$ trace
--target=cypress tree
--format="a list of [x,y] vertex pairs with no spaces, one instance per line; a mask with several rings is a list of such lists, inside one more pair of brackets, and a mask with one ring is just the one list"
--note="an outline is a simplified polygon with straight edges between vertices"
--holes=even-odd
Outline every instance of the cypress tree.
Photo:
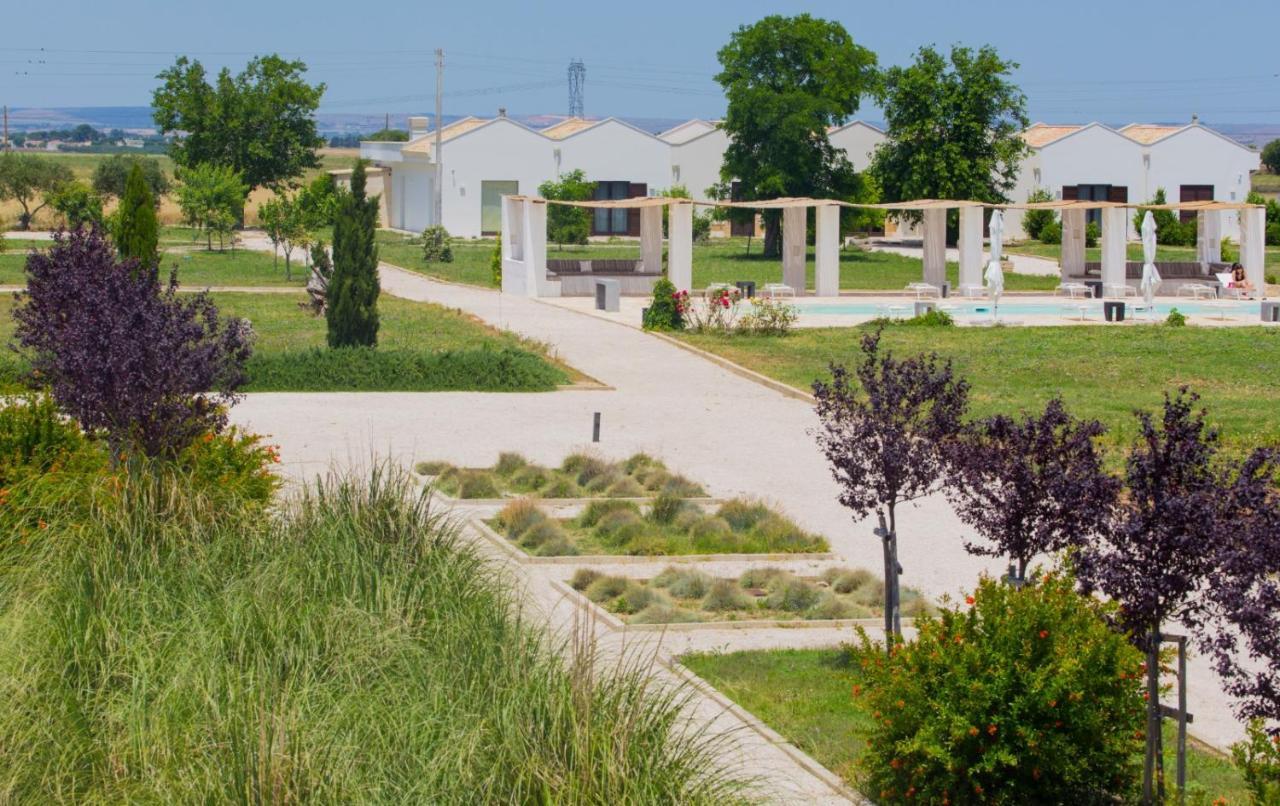
[[333,269],[328,289],[326,314],[329,347],[360,346],[376,346],[379,323],[377,300],[380,288],[377,272],[378,256],[374,238],[378,213],[378,198],[367,198],[365,193],[366,175],[363,161],[357,161],[351,180],[351,192],[342,195],[335,221],[333,239]]
[[158,226],[154,199],[140,166],[135,162],[128,176],[119,208],[114,232],[116,248],[121,257],[137,259],[143,266],[152,266],[158,263]]

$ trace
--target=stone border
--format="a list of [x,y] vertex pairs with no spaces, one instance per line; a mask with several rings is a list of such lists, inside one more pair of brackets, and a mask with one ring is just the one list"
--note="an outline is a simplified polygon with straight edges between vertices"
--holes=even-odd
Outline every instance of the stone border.
[[646,555],[572,555],[541,557],[530,555],[496,532],[478,517],[472,516],[467,521],[486,540],[499,546],[503,552],[523,564],[532,565],[639,564],[666,561],[672,564],[683,564],[710,561],[739,562],[757,561],[766,562],[780,562],[799,559],[822,561],[840,560],[839,556],[832,552],[795,554],[738,554],[664,555],[657,557]]
[[[795,629],[852,629],[858,627],[883,627],[883,618],[807,620],[762,619],[735,621],[673,622],[646,624],[633,624],[622,620],[560,579],[551,579],[550,583],[562,594],[574,600],[579,609],[589,609],[595,618],[614,629],[625,632],[682,632],[716,630]],[[915,626],[913,618],[902,618],[904,628]]]

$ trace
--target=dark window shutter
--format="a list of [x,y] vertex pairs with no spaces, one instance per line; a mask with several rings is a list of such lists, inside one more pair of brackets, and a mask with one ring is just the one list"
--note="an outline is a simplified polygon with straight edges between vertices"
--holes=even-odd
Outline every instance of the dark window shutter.
[[[630,209],[628,212],[628,225],[627,236],[639,237],[640,233],[640,227],[641,209]],[[628,198],[641,198],[647,196],[647,183],[630,183],[628,190]]]
[[[1180,185],[1179,200],[1183,202],[1210,201],[1214,199],[1214,185]],[[1196,219],[1196,211],[1180,211],[1179,216],[1181,221],[1186,222]]]
[[1111,186],[1108,190],[1108,196],[1107,201],[1114,203],[1128,203],[1128,191],[1127,186]]
[[1078,200],[1078,186],[1063,186],[1061,194],[1062,200],[1067,201],[1074,201]]

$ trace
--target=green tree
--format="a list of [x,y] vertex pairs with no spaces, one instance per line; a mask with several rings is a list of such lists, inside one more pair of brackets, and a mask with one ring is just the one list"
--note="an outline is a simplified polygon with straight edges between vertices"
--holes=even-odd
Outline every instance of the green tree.
[[327,172],[322,172],[314,177],[311,182],[301,188],[295,199],[308,228],[313,229],[332,226],[338,205],[338,191],[333,176]]
[[267,200],[258,207],[257,214],[259,224],[273,245],[273,259],[274,265],[278,266],[279,258],[279,250],[284,242],[287,223],[287,214],[284,197],[277,196]]
[[377,131],[362,139],[369,141],[380,142],[407,142],[409,139],[409,132],[397,129],[384,128],[384,129]]
[[325,141],[317,135],[314,115],[326,85],[310,85],[304,80],[305,64],[300,61],[288,61],[274,55],[253,58],[242,72],[235,76],[225,67],[211,86],[201,63],[182,57],[157,77],[163,82],[153,93],[154,122],[165,134],[183,132],[170,144],[170,155],[179,166],[191,168],[204,162],[227,167],[240,173],[249,190],[260,186],[279,187],[301,175],[305,169],[319,166],[316,150]]
[[101,224],[103,219],[103,205],[101,197],[85,182],[75,181],[67,184],[53,194],[50,200],[50,206],[62,216],[66,227],[75,229],[87,224],[94,225]]
[[114,217],[113,233],[116,247],[121,257],[137,259],[141,265],[149,267],[158,263],[158,226],[154,199],[148,187],[140,167],[135,165],[128,176],[124,193]]
[[[1176,212],[1169,210],[1151,210],[1157,230],[1157,243],[1163,245],[1186,246],[1195,244],[1197,236],[1197,227],[1195,219],[1183,223]],[[1148,203],[1154,205],[1163,205],[1167,203],[1165,188],[1158,188],[1152,199]],[[1133,222],[1134,229],[1140,232],[1146,210],[1140,208],[1134,211]]]
[[377,272],[378,258],[374,238],[378,214],[378,199],[365,197],[366,173],[363,160],[357,162],[351,176],[351,191],[342,195],[334,227],[333,252],[333,272],[328,286],[326,315],[329,347],[376,346],[379,323],[377,300],[380,290]]
[[1007,195],[1015,185],[1021,160],[1029,149],[1019,134],[1028,124],[1025,95],[1008,77],[1018,64],[1001,59],[995,50],[988,46],[977,49],[954,45],[948,59],[931,47],[920,48],[912,65],[886,69],[877,95],[887,123],[886,141],[877,148],[871,170],[879,180],[885,201],[901,201],[925,198],[975,200],[992,203],[1009,202]]
[[18,229],[29,230],[34,216],[49,203],[57,192],[73,180],[72,171],[64,164],[54,160],[30,155],[7,152],[0,155],[0,200],[11,199],[17,202],[21,209],[18,221]]
[[[590,209],[561,205],[548,205],[547,220],[547,238],[561,248],[566,244],[586,245],[590,231],[591,213]],[[541,197],[549,200],[584,201],[592,199],[595,192],[595,183],[586,180],[583,170],[578,169],[559,176],[558,180],[550,180],[538,186],[538,192]]]
[[92,186],[97,193],[106,198],[118,199],[123,197],[128,176],[135,165],[141,168],[145,180],[153,196],[157,201],[171,190],[170,183],[157,158],[133,155],[113,155],[99,162],[95,168],[92,178]]
[[502,240],[500,234],[496,240],[494,249],[490,259],[491,277],[491,285],[496,288],[501,288],[502,284]]
[[[1022,223],[1023,230],[1028,238],[1040,240],[1045,227],[1056,222],[1056,213],[1052,210],[1044,209],[1025,211]],[[1032,191],[1027,198],[1027,202],[1032,203],[1053,201],[1053,194],[1046,189],[1041,188]]]
[[1274,174],[1280,174],[1280,139],[1274,139],[1264,146],[1261,153],[1261,161],[1268,171]]
[[[861,190],[858,177],[844,153],[830,144],[828,128],[843,123],[858,110],[861,97],[873,88],[876,60],[874,53],[856,44],[840,24],[803,14],[793,17],[769,16],[751,25],[740,27],[717,55],[723,70],[715,77],[724,89],[728,107],[722,126],[729,138],[721,169],[721,183],[715,187],[717,197],[747,201],[789,196],[856,198]],[[765,215],[765,254],[780,255],[780,213],[769,210]]]
[[240,218],[244,200],[248,190],[239,173],[230,167],[209,163],[202,163],[191,167],[180,169],[178,175],[180,182],[176,194],[184,219],[189,225],[205,230],[207,238],[207,248],[212,249],[212,237],[214,233],[224,234]]

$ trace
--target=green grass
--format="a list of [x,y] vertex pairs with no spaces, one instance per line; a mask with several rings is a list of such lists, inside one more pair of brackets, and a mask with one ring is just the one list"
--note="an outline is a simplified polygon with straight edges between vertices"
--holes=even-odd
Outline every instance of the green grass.
[[[180,228],[175,228],[167,237],[162,233],[161,244],[167,248],[162,257],[160,267],[162,278],[166,278],[171,270],[177,269],[179,284],[194,288],[217,286],[273,287],[286,286],[302,287],[306,284],[307,272],[299,254],[295,253],[290,277],[286,278],[285,267],[282,259],[277,263],[270,254],[242,249],[206,250],[203,241],[191,245],[190,237]],[[48,241],[24,241],[8,237],[6,252],[0,254],[0,285],[25,285],[24,267],[29,248],[43,249],[49,246]]]
[[[882,345],[900,355],[931,351],[954,361],[956,372],[972,384],[971,413],[977,416],[1041,409],[1053,395],[1061,395],[1074,415],[1099,419],[1110,428],[1109,442],[1127,443],[1136,433],[1133,409],[1153,410],[1160,406],[1163,393],[1184,384],[1201,393],[1211,422],[1221,428],[1227,445],[1243,448],[1280,441],[1280,385],[1275,384],[1275,368],[1280,366],[1280,330],[1247,327],[1222,328],[1137,326],[1129,328],[1075,327],[948,328],[888,327]],[[801,329],[785,337],[682,333],[679,338],[807,392],[815,379],[826,377],[829,362],[856,363],[864,328]]]
[[[1061,244],[1049,244],[1033,240],[1008,243],[1004,248],[1005,253],[1040,257],[1058,262],[1061,257]],[[1195,246],[1178,246],[1158,245],[1156,256],[1157,261],[1184,262],[1193,262],[1199,259]],[[1268,246],[1265,250],[1265,264],[1270,271],[1280,265],[1280,247]],[[1142,261],[1144,257],[1141,243],[1127,243],[1127,261]],[[1085,262],[1100,262],[1102,252],[1098,246],[1085,249]]]
[[593,662],[591,648],[551,644],[541,624],[520,614],[514,581],[481,557],[401,477],[377,472],[367,481],[330,480],[270,515],[209,505],[181,476],[122,478],[114,505],[78,523],[54,523],[34,541],[0,543],[0,748],[0,792],[12,802],[139,803],[729,803],[743,794],[743,783],[727,778],[716,762],[720,740],[682,727],[688,692],[658,684],[643,663]]
[[[490,285],[490,262],[495,241],[454,241],[454,262],[428,264],[423,258],[417,239],[382,230],[378,235],[380,257],[384,261],[443,280],[485,286]],[[713,283],[747,280],[758,283],[781,282],[780,259],[763,257],[759,239],[749,242],[744,238],[729,238],[695,245],[693,256],[693,285],[699,289]],[[922,265],[919,259],[883,252],[874,252],[851,248],[840,252],[840,288],[855,290],[902,290],[908,283],[922,280]],[[592,243],[586,246],[569,246],[559,249],[553,244],[548,245],[547,260],[639,259],[639,244],[635,241],[611,243]],[[1052,290],[1058,283],[1057,278],[1008,273],[1005,286],[1009,290]],[[807,261],[807,284],[812,287],[814,279],[814,253],[810,246]],[[958,266],[949,263],[948,276],[953,285],[958,284]]]
[[1259,192],[1276,193],[1280,193],[1280,174],[1276,174],[1260,171],[1252,174],[1252,190]]
[[[215,293],[214,297],[224,315],[249,318],[256,334],[255,349],[247,368],[250,381],[245,391],[547,391],[581,376],[549,358],[542,347],[490,327],[465,314],[436,305],[383,296],[379,301],[381,324],[378,350],[326,350],[326,322],[298,308],[303,294]],[[0,387],[14,388],[25,367],[8,352],[0,361]],[[11,295],[0,296],[0,344],[12,338]]]
[[[852,785],[857,779],[857,762],[866,747],[866,738],[871,728],[871,718],[851,694],[852,686],[860,681],[856,667],[840,664],[837,650],[776,650],[687,655],[680,659],[684,665]],[[1206,803],[1217,797],[1225,797],[1228,804],[1245,804],[1250,802],[1240,774],[1223,757],[1193,746],[1188,751],[1188,789],[1198,787],[1209,793]],[[1176,761],[1173,728],[1166,719],[1166,779],[1172,783]]]

